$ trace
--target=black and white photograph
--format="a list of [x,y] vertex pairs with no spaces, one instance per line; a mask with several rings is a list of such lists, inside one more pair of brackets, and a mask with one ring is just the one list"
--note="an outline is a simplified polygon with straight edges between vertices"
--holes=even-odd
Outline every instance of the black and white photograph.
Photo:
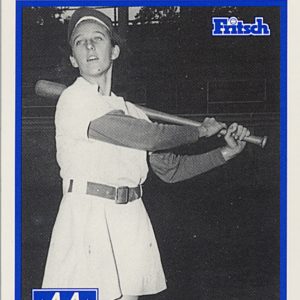
[[21,198],[21,300],[31,300],[33,289],[99,288],[99,300],[273,300],[280,299],[281,198],[281,105],[281,78],[287,74],[281,74],[281,6],[98,6],[63,6],[22,6],[21,74],[22,80]]

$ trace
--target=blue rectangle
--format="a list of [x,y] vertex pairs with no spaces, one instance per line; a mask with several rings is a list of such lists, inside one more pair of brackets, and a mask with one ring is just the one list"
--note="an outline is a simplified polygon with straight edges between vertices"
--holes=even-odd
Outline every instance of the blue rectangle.
[[98,289],[36,289],[32,290],[32,300],[100,300],[98,296]]

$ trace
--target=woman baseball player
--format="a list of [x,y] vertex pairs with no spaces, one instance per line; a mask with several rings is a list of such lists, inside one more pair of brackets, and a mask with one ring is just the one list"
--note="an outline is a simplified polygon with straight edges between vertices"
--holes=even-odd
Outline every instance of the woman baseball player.
[[68,38],[72,51],[70,58],[72,65],[79,69],[80,75],[74,83],[64,91],[58,102],[55,116],[57,157],[63,182],[63,196],[52,235],[43,282],[43,288],[99,288],[101,300],[121,299],[126,300],[136,300],[141,295],[158,293],[166,288],[165,278],[156,241],[150,221],[142,201],[142,185],[146,178],[148,170],[147,157],[155,173],[164,181],[173,182],[187,179],[221,165],[241,152],[245,146],[244,137],[249,135],[249,131],[244,127],[235,123],[228,128],[225,136],[226,146],[201,155],[181,156],[160,151],[195,142],[200,138],[211,137],[227,126],[211,118],[206,118],[200,127],[153,124],[140,109],[112,93],[111,88],[113,62],[117,59],[120,53],[120,38],[116,33],[109,18],[101,12],[88,8],[80,8],[73,14],[68,26]]

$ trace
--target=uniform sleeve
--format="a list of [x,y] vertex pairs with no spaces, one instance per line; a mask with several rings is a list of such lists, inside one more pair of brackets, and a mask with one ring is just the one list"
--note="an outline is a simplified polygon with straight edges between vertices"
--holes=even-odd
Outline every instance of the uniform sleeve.
[[[108,108],[104,105],[106,104],[99,101],[96,106],[92,100],[93,96],[76,89],[69,88],[64,91],[60,97],[56,109],[55,120],[56,130],[58,136],[62,135],[66,135],[73,138],[78,139],[88,139],[88,129],[91,121],[97,117],[100,117],[108,112]],[[95,106],[97,109],[96,111]]]
[[115,110],[91,122],[89,127],[88,134],[89,138],[99,140],[117,145],[148,151],[155,151],[168,149],[195,142],[198,140],[199,132],[197,128],[193,126],[165,125],[165,124],[152,123],[143,119],[138,119],[131,116],[125,115],[123,111],[119,110]]
[[66,135],[71,137],[81,139],[79,138],[86,139],[87,137],[88,128],[90,121],[88,110],[84,108],[84,102],[81,98],[79,102],[78,96],[72,94],[72,92],[66,91],[60,97],[56,108],[55,121],[56,129],[56,133],[58,136],[62,135]]
[[157,176],[164,181],[169,183],[173,183],[185,180],[201,174],[206,172],[216,167],[223,165],[225,161],[220,149],[219,148],[203,154],[195,155],[184,155],[182,156],[171,153],[152,153],[149,158],[149,161],[152,169]]

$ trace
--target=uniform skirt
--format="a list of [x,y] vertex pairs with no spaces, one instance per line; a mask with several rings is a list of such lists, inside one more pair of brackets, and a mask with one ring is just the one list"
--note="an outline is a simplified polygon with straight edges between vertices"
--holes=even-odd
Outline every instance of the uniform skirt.
[[66,193],[62,200],[52,234],[43,281],[43,288],[99,288],[101,300],[111,300],[116,299],[123,295],[142,295],[158,293],[166,288],[165,279],[157,244],[149,218],[141,199],[125,204],[115,204],[114,201],[84,194]]

